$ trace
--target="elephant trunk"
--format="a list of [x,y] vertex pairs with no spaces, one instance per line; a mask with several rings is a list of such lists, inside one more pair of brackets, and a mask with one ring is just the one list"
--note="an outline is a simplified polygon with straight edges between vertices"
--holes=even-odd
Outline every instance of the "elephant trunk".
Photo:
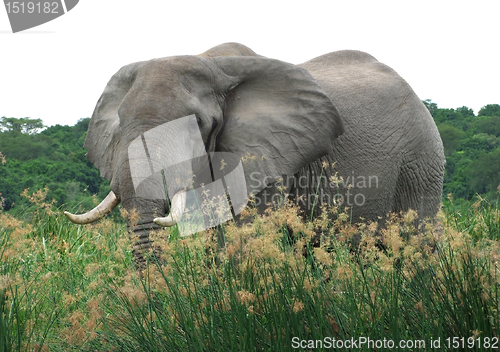
[[97,221],[106,215],[114,209],[120,202],[120,200],[112,190],[107,197],[98,205],[93,209],[87,213],[78,215],[70,213],[66,211],[64,213],[67,218],[74,223],[79,224],[85,224],[92,223]]
[[146,199],[138,197],[130,197],[122,201],[122,205],[128,212],[127,226],[136,268],[140,270],[144,269],[146,261],[146,255],[153,251],[157,258],[160,250],[154,245],[150,235],[155,231],[162,228],[152,221],[159,216],[165,214],[165,200],[158,200]]

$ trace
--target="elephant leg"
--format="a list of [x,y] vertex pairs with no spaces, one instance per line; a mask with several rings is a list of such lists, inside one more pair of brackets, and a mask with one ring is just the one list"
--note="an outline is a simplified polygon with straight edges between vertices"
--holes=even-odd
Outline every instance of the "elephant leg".
[[444,176],[444,165],[436,165],[431,163],[438,158],[431,158],[427,157],[418,159],[411,163],[404,163],[400,170],[397,181],[393,202],[393,206],[392,211],[396,213],[405,212],[411,209],[417,212],[418,218],[415,222],[416,227],[420,229],[426,220],[435,221],[435,216],[439,210],[441,202],[442,191],[441,187]]

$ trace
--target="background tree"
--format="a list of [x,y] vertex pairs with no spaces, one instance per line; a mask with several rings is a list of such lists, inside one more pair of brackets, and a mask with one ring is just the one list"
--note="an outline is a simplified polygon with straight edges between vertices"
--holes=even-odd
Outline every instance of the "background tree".
[[473,125],[474,131],[478,133],[484,133],[492,135],[496,137],[500,137],[500,116],[494,116],[492,117],[482,118],[477,120]]
[[489,104],[480,109],[478,116],[491,116],[489,117],[496,116],[500,116],[500,105],[498,104]]
[[470,176],[470,187],[474,192],[479,194],[494,195],[500,182],[500,149],[497,149],[490,153],[482,152],[477,159],[473,161],[468,171]]
[[32,134],[37,133],[45,127],[41,119],[21,118],[12,118],[2,117],[0,121],[0,126],[2,131],[10,131],[14,132]]
[[5,210],[24,204],[25,200],[20,195],[27,187],[31,193],[48,186],[49,190],[48,200],[55,199],[58,205],[62,205],[71,210],[76,210],[80,205],[88,209],[94,205],[92,195],[97,194],[102,199],[109,191],[109,182],[101,177],[98,171],[88,160],[85,156],[86,151],[83,146],[89,121],[89,118],[79,120],[75,126],[64,126],[58,125],[49,127],[39,133],[34,131],[44,125],[39,121],[28,119],[20,119],[4,118],[0,135],[0,149],[7,160],[4,165],[0,163],[0,192],[5,199]]
[[462,130],[453,126],[444,123],[437,126],[442,139],[446,156],[451,155],[459,146],[464,138],[465,134]]
[[447,162],[445,172],[444,187],[444,195],[450,193],[456,198],[471,199],[476,193],[491,199],[499,198],[499,194],[496,190],[500,182],[500,105],[496,104],[485,105],[475,117],[473,110],[465,106],[455,109],[442,109],[430,100],[426,100],[424,103],[435,120],[443,142]]

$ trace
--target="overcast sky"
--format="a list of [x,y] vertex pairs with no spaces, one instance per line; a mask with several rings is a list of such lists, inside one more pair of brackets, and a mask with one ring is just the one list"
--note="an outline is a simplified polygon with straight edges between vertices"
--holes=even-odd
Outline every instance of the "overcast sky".
[[421,99],[431,99],[443,108],[471,107],[476,113],[486,104],[500,104],[500,0],[450,1],[379,1],[312,1],[218,1],[214,0],[166,1],[80,0],[76,7],[63,16],[40,26],[15,34],[11,32],[6,10],[0,7],[0,116],[41,118],[46,125],[74,125],[78,119],[91,116],[96,103],[110,77],[121,67],[132,62],[174,55],[197,54],[223,42],[240,42],[262,55],[296,64],[332,51],[350,49],[366,51],[394,69],[411,85]]

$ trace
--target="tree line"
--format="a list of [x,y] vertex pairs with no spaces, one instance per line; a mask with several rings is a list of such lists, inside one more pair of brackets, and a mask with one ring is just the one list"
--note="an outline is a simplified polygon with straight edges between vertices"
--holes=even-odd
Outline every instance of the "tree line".
[[[57,205],[63,205],[71,211],[77,211],[79,207],[90,209],[95,203],[93,196],[102,200],[110,190],[108,181],[101,177],[98,170],[87,160],[83,146],[90,118],[81,119],[73,126],[56,125],[45,128],[41,119],[2,117],[0,123],[0,198],[4,210],[14,209],[28,202],[21,194],[27,188],[31,194],[40,189],[48,188],[47,197],[49,201],[54,199]],[[478,195],[490,199],[497,199],[500,191],[500,104],[486,105],[475,115],[473,110],[465,106],[454,109],[442,109],[429,99],[424,102],[436,123],[443,142],[447,162],[446,167],[443,194],[444,199],[450,194],[456,199],[460,198],[469,200]]]
[[464,106],[456,109],[441,109],[429,99],[423,102],[428,108],[436,123],[443,142],[446,159],[446,167],[443,191],[444,196],[451,194],[454,198],[471,199],[477,194],[490,199],[497,199],[499,195],[500,175],[500,105],[496,104],[485,105],[475,116],[473,110]]
[[3,117],[0,122],[0,151],[2,155],[0,162],[0,191],[5,211],[28,202],[21,194],[27,188],[30,194],[41,189],[48,188],[47,198],[50,202],[53,198],[57,205],[64,205],[71,210],[77,210],[79,206],[87,209],[92,207],[94,203],[92,195],[97,195],[101,200],[110,191],[109,182],[100,176],[99,172],[85,156],[86,152],[83,147],[90,118],[81,119],[73,126],[54,125],[45,129],[41,120],[25,118],[21,119]]

